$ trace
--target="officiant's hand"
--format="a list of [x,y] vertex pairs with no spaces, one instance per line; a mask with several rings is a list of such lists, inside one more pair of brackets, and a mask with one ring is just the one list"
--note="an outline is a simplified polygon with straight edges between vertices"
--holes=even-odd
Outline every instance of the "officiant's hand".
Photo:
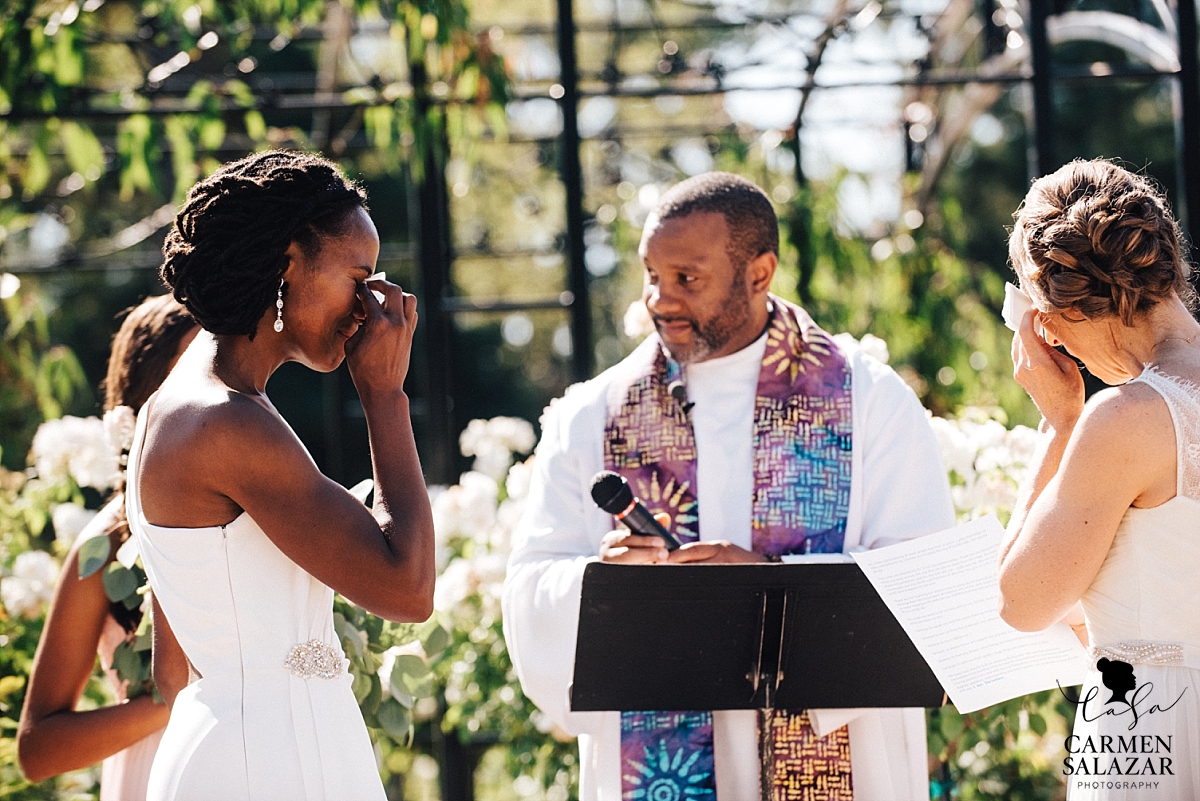
[[[608,532],[602,540],[599,554],[602,562],[633,564],[653,564],[667,561],[668,553],[661,537],[638,535],[625,528]],[[670,516],[664,513],[653,515],[660,525],[669,530],[671,523]]]
[[726,541],[704,541],[684,544],[682,547],[669,554],[667,561],[674,564],[691,563],[722,564],[751,563],[762,563],[767,561],[762,555],[752,552]]

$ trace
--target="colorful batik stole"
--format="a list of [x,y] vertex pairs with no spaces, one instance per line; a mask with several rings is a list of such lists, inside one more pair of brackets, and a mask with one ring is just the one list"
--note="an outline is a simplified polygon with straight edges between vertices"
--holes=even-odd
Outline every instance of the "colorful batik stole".
[[[752,509],[752,547],[757,553],[779,555],[842,551],[850,492],[852,444],[851,369],[839,349],[802,309],[773,297],[766,349],[757,387],[754,414],[754,495]],[[681,371],[660,346],[641,349],[643,360],[627,365],[628,373],[610,386],[604,446],[606,467],[623,475],[651,513],[668,512],[674,533],[683,543],[699,539],[700,519],[696,495],[696,447],[690,416],[667,389]],[[624,712],[621,721],[622,798],[634,801],[716,801],[712,712]],[[762,725],[765,797],[783,801],[839,801],[852,798],[847,730],[843,728],[824,738],[816,737],[805,712],[776,711]]]

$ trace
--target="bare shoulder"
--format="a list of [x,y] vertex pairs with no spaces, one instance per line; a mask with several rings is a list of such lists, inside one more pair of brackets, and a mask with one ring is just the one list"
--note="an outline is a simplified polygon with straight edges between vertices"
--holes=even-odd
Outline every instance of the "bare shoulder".
[[1173,440],[1173,426],[1169,408],[1161,395],[1150,385],[1142,381],[1133,381],[1124,385],[1107,389],[1097,393],[1087,402],[1079,424],[1086,435],[1122,439],[1137,445],[1136,437],[1164,435]]
[[1099,392],[1089,400],[1071,438],[1065,458],[1073,468],[1081,469],[1095,488],[1103,487],[1106,474],[1123,489],[1132,491],[1133,506],[1152,506],[1169,499],[1175,494],[1176,471],[1175,431],[1170,411],[1164,399],[1153,387],[1139,381]]
[[224,524],[243,509],[231,499],[242,476],[263,464],[295,463],[296,458],[308,456],[294,434],[277,414],[250,397],[216,384],[188,386],[188,391],[176,391],[168,385],[154,398],[141,455],[140,485],[143,507],[148,520],[160,525],[188,527]]

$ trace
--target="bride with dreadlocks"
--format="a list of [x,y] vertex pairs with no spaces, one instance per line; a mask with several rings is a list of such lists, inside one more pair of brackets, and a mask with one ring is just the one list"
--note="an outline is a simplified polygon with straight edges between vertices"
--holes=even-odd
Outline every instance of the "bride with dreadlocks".
[[[141,413],[128,464],[128,516],[154,593],[155,679],[172,712],[150,776],[149,799],[384,799],[384,792],[332,619],[333,591],[377,615],[397,621],[423,621],[431,612],[435,571],[432,520],[403,389],[416,319],[416,297],[373,276],[380,243],[361,189],[321,157],[289,152],[266,152],[227,165],[193,187],[164,245],[163,278],[203,329]],[[272,372],[289,360],[327,373],[346,361],[364,407],[374,468],[375,502],[371,511],[322,473],[264,392]]]

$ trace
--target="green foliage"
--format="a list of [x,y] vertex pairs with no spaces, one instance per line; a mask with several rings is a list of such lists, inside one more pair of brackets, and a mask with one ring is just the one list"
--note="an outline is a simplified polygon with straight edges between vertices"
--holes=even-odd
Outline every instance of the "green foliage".
[[965,801],[1049,801],[1063,798],[1065,790],[1061,773],[1064,744],[1074,713],[1074,708],[1057,689],[1032,694],[962,716],[950,705],[927,714],[928,751],[942,763],[941,775],[932,778],[930,795],[934,798],[956,798]]
[[30,291],[19,291],[0,302],[0,447],[0,463],[11,469],[22,468],[36,428],[41,422],[62,416],[64,409],[89,395],[86,378],[76,356],[67,347],[51,344],[48,320],[53,309],[46,296]]
[[[819,324],[833,332],[846,331],[857,337],[869,332],[887,342],[892,364],[935,415],[948,415],[965,406],[1002,407],[1013,422],[1036,423],[1037,417],[1024,391],[1011,380],[1010,336],[1000,320],[1004,279],[987,265],[964,260],[946,243],[944,235],[925,225],[912,229],[897,223],[890,236],[871,241],[845,231],[838,215],[837,192],[844,175],[830,184],[810,184],[790,201],[780,219],[795,251],[785,250],[777,285],[788,295],[789,284],[797,287],[795,293]],[[803,275],[799,265],[810,265]]]
[[[27,203],[46,203],[62,179],[72,177],[71,192],[96,184],[109,169],[103,143],[109,142],[116,155],[120,199],[126,203],[142,195],[170,196],[178,203],[195,180],[228,158],[233,132],[257,149],[286,142],[311,147],[312,135],[323,141],[329,132],[296,130],[290,116],[276,112],[274,101],[256,95],[240,77],[193,81],[182,98],[176,82],[167,90],[162,82],[201,59],[207,74],[241,75],[247,62],[285,48],[302,30],[324,24],[331,5],[324,0],[240,0],[219,3],[190,0],[79,2],[9,0],[0,28],[0,111],[10,119],[0,127],[0,200],[16,193]],[[362,110],[331,142],[330,155],[337,158],[356,129],[364,129],[376,153],[367,160],[372,169],[398,174],[410,158],[419,180],[425,148],[437,148],[445,132],[465,141],[491,125],[502,136],[510,83],[503,60],[492,51],[488,38],[472,35],[463,3],[423,0],[354,0],[338,7],[355,18],[389,20],[397,54],[365,82],[335,93],[348,107]],[[275,31],[270,51],[260,45],[263,30]],[[281,119],[274,128],[266,114]]]

